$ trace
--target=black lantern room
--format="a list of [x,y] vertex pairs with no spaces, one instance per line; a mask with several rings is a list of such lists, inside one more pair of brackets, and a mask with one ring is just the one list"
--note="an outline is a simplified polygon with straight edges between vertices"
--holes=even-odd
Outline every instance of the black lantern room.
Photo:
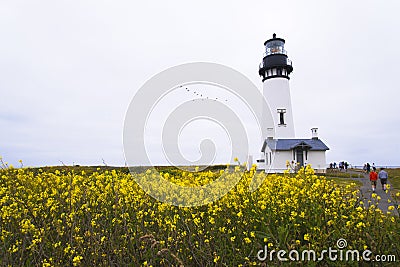
[[260,65],[259,70],[259,75],[263,77],[263,81],[272,78],[281,77],[289,79],[289,76],[293,69],[291,61],[287,57],[286,51],[284,48],[285,40],[281,38],[277,38],[274,32],[273,38],[268,40],[264,43],[266,51],[264,56],[263,61]]

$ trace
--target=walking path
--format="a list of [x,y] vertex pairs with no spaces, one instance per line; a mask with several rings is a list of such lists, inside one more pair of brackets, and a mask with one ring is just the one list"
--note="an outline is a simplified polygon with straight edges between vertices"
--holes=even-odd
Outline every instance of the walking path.
[[[372,190],[371,183],[369,179],[369,174],[352,171],[349,173],[356,174],[360,174],[361,178],[350,178],[353,180],[362,182],[362,186],[360,188],[360,192],[361,198],[365,206],[367,207],[372,204],[374,204],[385,213],[388,211],[388,207],[395,205],[391,196],[391,189],[387,190],[387,192],[383,191],[381,184],[378,178],[375,194],[380,197],[380,200],[378,201],[372,197]],[[399,215],[396,210],[390,212],[395,213],[395,215]],[[390,176],[387,183],[390,184]]]

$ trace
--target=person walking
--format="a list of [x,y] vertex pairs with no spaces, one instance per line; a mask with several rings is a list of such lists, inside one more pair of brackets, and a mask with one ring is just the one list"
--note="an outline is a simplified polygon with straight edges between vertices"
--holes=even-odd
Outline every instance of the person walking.
[[385,191],[387,187],[388,174],[383,167],[382,167],[378,174],[378,178],[380,179],[382,187],[383,190]]
[[376,174],[376,169],[374,166],[372,172],[371,171],[369,175],[370,179],[373,193],[374,192],[376,191],[376,187],[378,176],[377,172]]
[[341,162],[343,161],[339,162],[339,167],[340,173],[342,171],[343,167],[343,162]]
[[368,163],[366,163],[367,171],[367,173],[369,173],[371,169],[371,165]]

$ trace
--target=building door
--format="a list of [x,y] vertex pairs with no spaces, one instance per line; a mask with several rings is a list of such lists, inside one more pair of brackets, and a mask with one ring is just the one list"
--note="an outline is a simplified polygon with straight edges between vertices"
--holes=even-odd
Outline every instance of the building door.
[[304,152],[303,154],[304,150],[301,148],[297,148],[296,151],[296,160],[299,165],[300,166],[304,166]]

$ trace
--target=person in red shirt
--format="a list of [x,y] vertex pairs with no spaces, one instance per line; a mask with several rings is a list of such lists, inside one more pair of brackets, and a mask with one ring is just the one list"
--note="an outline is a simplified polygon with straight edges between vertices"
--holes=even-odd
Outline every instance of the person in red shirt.
[[374,166],[372,171],[371,171],[369,175],[372,187],[372,191],[375,192],[376,188],[376,187],[378,176],[377,172],[376,174],[376,169]]

